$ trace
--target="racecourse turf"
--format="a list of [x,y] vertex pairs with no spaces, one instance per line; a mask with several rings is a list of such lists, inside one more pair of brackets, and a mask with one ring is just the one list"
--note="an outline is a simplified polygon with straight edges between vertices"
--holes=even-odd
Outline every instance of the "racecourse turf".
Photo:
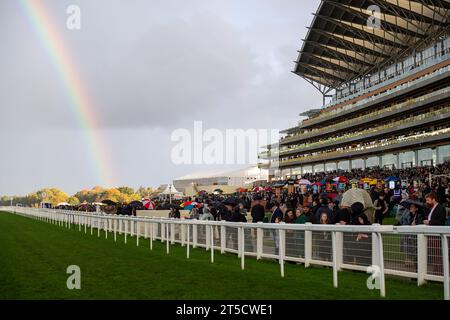
[[[367,289],[366,282],[368,275],[358,272],[345,271],[339,273],[339,289],[334,289],[332,285],[332,270],[328,268],[305,268],[301,265],[285,264],[285,278],[280,277],[279,264],[273,261],[257,261],[251,258],[246,258],[245,271],[240,270],[240,259],[230,254],[222,255],[215,251],[215,264],[210,264],[210,253],[202,249],[191,249],[190,259],[186,260],[186,249],[178,245],[171,246],[169,255],[166,254],[166,245],[155,241],[153,251],[149,251],[149,241],[141,239],[139,248],[134,239],[129,238],[126,245],[122,236],[118,236],[116,244],[111,234],[106,240],[104,234],[98,239],[96,231],[92,235],[73,227],[69,229],[51,224],[7,213],[0,213],[0,299],[183,299],[246,300],[250,299],[277,300],[305,299],[309,300],[326,299],[379,299],[379,291],[371,291]],[[387,299],[443,299],[443,285],[436,283],[430,283],[419,288],[414,280],[387,277],[386,282]],[[81,290],[68,290],[66,284],[68,276],[65,271],[69,265],[78,265],[81,269]]]

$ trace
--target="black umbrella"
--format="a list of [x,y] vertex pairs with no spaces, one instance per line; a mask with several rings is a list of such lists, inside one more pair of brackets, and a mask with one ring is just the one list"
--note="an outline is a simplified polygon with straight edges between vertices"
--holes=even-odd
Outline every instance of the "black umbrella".
[[419,208],[424,208],[425,204],[421,202],[409,199],[406,199],[402,201],[401,200],[400,205],[403,207],[409,210],[410,206],[413,205],[417,206]]
[[128,206],[132,208],[139,209],[144,209],[144,207],[141,201],[132,201]]
[[101,201],[101,203],[102,203],[109,206],[113,206],[117,204],[117,203],[111,200],[107,200],[109,199]]

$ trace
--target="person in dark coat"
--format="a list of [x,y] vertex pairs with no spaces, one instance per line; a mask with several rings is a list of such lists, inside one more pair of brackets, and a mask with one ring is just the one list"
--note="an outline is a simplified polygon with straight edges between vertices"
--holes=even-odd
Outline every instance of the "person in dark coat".
[[430,193],[426,195],[426,203],[429,208],[426,215],[426,220],[423,221],[424,224],[432,226],[444,226],[446,225],[447,215],[445,208],[441,205],[439,204],[437,195],[434,193]]
[[[422,222],[426,225],[433,226],[445,226],[446,224],[447,216],[445,208],[439,204],[437,195],[434,193],[430,193],[425,196],[426,203],[429,208],[425,216],[428,217]],[[430,236],[428,239],[428,247],[430,251],[429,262],[432,266],[433,272],[440,274],[442,273],[442,258],[441,241],[440,237],[436,237]]]
[[[270,223],[274,223],[273,224],[281,222],[283,219],[284,215],[282,211],[279,207],[279,204],[275,202],[276,203],[269,204],[268,208],[272,213],[270,220]],[[275,255],[279,255],[279,243],[278,230],[273,230],[275,231],[271,231],[271,232],[275,247]]]
[[279,206],[279,204],[275,202],[276,203],[269,204],[269,209],[272,213],[270,220],[270,223],[277,223],[277,218],[278,220],[278,221],[282,221],[284,216],[283,212],[282,211]]
[[256,204],[252,207],[251,211],[251,215],[253,219],[253,223],[263,222],[265,217],[265,209],[263,205],[261,205],[259,197],[256,201]]
[[321,198],[320,201],[320,206],[315,213],[315,221],[319,223],[318,221],[320,221],[320,216],[321,218],[322,214],[326,214],[327,215],[327,219],[329,222],[332,217],[332,211],[328,206],[328,200],[325,198]]

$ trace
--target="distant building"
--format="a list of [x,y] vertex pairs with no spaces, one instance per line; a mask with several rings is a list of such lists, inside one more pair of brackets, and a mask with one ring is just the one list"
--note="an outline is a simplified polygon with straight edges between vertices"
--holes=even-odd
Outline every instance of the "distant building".
[[253,167],[231,171],[202,172],[188,175],[177,179],[173,181],[173,185],[180,191],[185,192],[187,188],[194,186],[199,189],[206,190],[206,187],[217,186],[218,190],[221,186],[243,188],[249,188],[259,183],[266,183],[268,179],[268,175],[267,170],[263,170],[255,166]]

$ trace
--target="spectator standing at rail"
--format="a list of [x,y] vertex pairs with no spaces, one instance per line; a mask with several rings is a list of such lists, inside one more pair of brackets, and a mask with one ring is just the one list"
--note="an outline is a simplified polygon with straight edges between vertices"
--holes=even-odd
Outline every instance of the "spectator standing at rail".
[[[270,223],[280,223],[283,219],[283,213],[279,207],[279,204],[275,202],[269,205],[269,208],[272,213],[271,217],[270,218]],[[275,245],[275,255],[279,255],[279,241],[278,232],[277,230],[273,230],[272,232],[271,230],[273,240]]]
[[265,215],[265,211],[264,207],[261,203],[261,197],[257,197],[256,200],[256,204],[252,207],[251,211],[251,215],[253,220],[253,223],[264,222]]
[[[433,226],[445,226],[447,218],[447,214],[445,208],[439,204],[437,195],[434,193],[430,193],[426,195],[426,203],[429,209],[429,210],[426,214],[427,219],[422,222],[426,225]],[[432,265],[432,270],[438,274],[442,274],[442,258],[441,241],[440,237],[434,236],[428,236],[428,247],[430,251],[429,261]]]
[[321,221],[321,216],[324,214],[328,215],[327,216],[327,221],[331,221],[330,220],[332,216],[332,212],[328,206],[328,200],[325,198],[321,198],[320,201],[320,206],[317,210],[315,214],[315,217],[316,221]]
[[387,214],[389,209],[388,205],[385,200],[385,195],[384,193],[380,193],[378,197],[378,199],[376,199],[374,203],[375,211],[375,223],[382,225],[384,219]]

